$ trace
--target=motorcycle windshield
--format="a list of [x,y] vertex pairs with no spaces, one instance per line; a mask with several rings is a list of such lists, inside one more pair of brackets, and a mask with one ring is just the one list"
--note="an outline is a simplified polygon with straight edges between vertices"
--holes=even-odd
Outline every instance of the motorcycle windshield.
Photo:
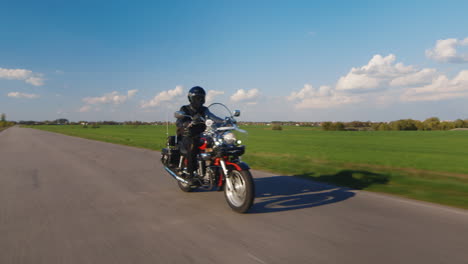
[[208,108],[211,114],[212,115],[207,117],[212,120],[216,123],[222,123],[226,121],[226,118],[231,118],[231,112],[224,104],[218,103],[212,103]]
[[218,131],[229,130],[234,130],[238,131],[242,133],[247,133],[246,131],[241,129],[233,122],[234,118],[232,115],[232,113],[228,107],[221,103],[212,103],[208,108],[210,112],[208,119],[214,120],[213,121],[215,125],[214,125]]

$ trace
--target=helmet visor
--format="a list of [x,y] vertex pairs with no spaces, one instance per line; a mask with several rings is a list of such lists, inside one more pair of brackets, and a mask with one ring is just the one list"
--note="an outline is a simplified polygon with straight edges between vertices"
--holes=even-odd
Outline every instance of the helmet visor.
[[191,96],[191,103],[194,107],[198,108],[202,106],[205,102],[205,96],[200,94],[196,94]]

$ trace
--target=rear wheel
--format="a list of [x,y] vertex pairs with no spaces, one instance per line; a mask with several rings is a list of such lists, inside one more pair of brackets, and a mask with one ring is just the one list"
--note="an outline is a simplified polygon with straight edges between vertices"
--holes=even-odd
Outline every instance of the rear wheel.
[[235,211],[239,213],[244,213],[249,210],[253,203],[255,192],[253,180],[252,176],[249,170],[244,170],[240,171],[234,170],[230,172],[230,177],[227,178],[226,181],[230,181],[231,187],[226,183],[224,187],[224,192],[226,200],[230,207]]

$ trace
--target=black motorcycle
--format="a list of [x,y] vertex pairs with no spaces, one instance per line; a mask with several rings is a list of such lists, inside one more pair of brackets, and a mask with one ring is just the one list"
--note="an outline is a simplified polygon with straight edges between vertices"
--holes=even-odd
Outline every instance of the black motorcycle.
[[[161,160],[165,169],[170,175],[176,179],[181,190],[185,192],[189,192],[197,188],[208,190],[224,191],[226,201],[233,210],[240,213],[245,213],[252,205],[254,200],[255,192],[253,179],[249,167],[246,163],[241,161],[241,156],[245,151],[245,146],[240,144],[243,143],[235,137],[237,133],[247,133],[238,127],[235,118],[240,115],[240,111],[236,110],[233,114],[224,104],[218,103],[213,103],[208,108],[214,116],[208,116],[199,120],[192,120],[192,125],[198,122],[205,122],[206,128],[200,137],[199,153],[197,156],[197,167],[193,173],[193,177],[189,182],[184,171],[187,166],[187,158],[181,155],[179,143],[180,139],[176,136],[168,136],[167,147],[163,148]],[[176,118],[192,117],[185,115],[185,113],[179,111],[174,113]]]

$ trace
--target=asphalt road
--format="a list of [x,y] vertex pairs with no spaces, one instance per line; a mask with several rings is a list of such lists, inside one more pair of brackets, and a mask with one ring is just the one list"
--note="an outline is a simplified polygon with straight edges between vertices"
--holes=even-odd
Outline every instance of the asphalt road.
[[139,263],[391,263],[468,263],[468,211],[382,195],[317,184],[307,180],[253,171],[257,191],[255,204],[249,214],[238,214],[230,210],[221,192],[206,192],[184,193],[179,190],[175,181],[161,168],[158,152],[77,138],[25,128],[14,127],[0,133],[0,264],[31,263],[37,264],[70,263],[122,264]]

